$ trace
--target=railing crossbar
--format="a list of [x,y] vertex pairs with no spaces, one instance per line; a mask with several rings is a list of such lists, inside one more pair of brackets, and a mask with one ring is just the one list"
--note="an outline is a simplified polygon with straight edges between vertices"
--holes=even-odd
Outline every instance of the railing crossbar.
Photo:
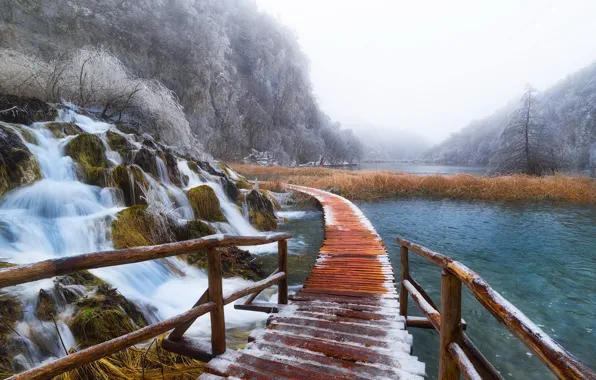
[[[575,379],[596,378],[596,374],[551,338],[525,316],[522,312],[509,302],[496,291],[482,278],[463,264],[451,258],[401,238],[397,238],[397,242],[401,245],[402,277],[402,290],[406,290],[418,304],[433,325],[443,336],[444,332],[437,328],[437,316],[440,326],[443,311],[439,314],[420,290],[419,286],[414,286],[409,271],[409,263],[404,267],[404,260],[408,261],[408,252],[411,251],[443,269],[444,275],[452,276],[460,283],[465,285],[484,308],[488,310],[500,323],[504,325],[521,341],[537,355],[556,376],[562,379]],[[497,378],[502,378],[494,368],[478,350],[464,333],[461,343],[455,342],[465,356],[464,347],[489,374]],[[444,302],[452,307],[456,307],[449,302],[461,303],[460,298],[451,296],[442,299],[442,310]],[[449,375],[442,374],[443,378],[456,378],[460,369],[450,365]],[[444,360],[460,359],[452,357],[461,353],[453,354],[453,349],[447,348],[450,355],[440,358],[442,365]],[[407,307],[401,307],[402,314],[407,313]],[[447,342],[442,340],[442,350],[450,345],[444,346]],[[445,290],[446,283],[442,283],[442,294]],[[403,302],[403,295],[400,295],[400,302]]]
[[[211,316],[212,355],[218,355],[226,351],[224,306],[248,295],[253,295],[252,301],[261,291],[275,284],[279,285],[279,304],[287,303],[288,286],[287,277],[287,240],[293,235],[286,233],[280,233],[263,236],[249,237],[214,235],[198,239],[155,246],[92,253],[18,266],[0,270],[0,288],[71,273],[83,270],[154,260],[203,250],[207,250],[208,266],[208,278],[209,286],[190,310],[161,322],[155,323],[130,333],[66,356],[49,363],[12,376],[10,379],[46,379],[87,364],[170,331],[167,341],[174,344],[182,339],[183,335],[198,318],[209,312]],[[224,296],[222,282],[221,253],[215,248],[233,245],[247,246],[264,244],[278,242],[279,268],[266,278]]]

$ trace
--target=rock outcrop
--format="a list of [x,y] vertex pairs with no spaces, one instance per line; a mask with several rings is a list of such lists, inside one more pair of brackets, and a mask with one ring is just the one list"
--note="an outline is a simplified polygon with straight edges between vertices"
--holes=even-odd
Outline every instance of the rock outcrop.
[[42,178],[40,169],[36,159],[31,152],[23,142],[16,131],[11,125],[0,122],[0,196],[11,190],[24,185],[30,184]]

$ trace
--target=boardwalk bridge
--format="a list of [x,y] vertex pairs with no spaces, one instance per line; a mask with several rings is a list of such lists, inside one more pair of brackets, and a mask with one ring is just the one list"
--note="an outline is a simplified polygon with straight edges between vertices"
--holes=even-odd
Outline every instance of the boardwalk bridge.
[[[357,207],[342,197],[316,189],[287,185],[290,190],[299,191],[315,197],[323,207],[325,220],[325,239],[311,273],[296,294],[288,295],[287,239],[292,235],[282,233],[253,237],[239,237],[218,235],[182,242],[73,256],[0,270],[0,288],[84,270],[158,259],[204,250],[208,252],[208,288],[191,309],[174,317],[66,356],[36,368],[15,375],[10,379],[47,379],[169,332],[162,344],[164,349],[208,362],[208,372],[199,377],[204,380],[229,377],[251,379],[418,379],[425,377],[425,365],[412,355],[412,339],[407,327],[433,328],[440,332],[439,379],[457,379],[462,375],[467,379],[502,379],[501,375],[482,354],[465,333],[466,323],[461,317],[461,292],[463,284],[490,313],[532,351],[560,379],[596,379],[596,374],[547,335],[475,273],[457,261],[408,241],[398,238],[401,249],[401,279],[396,282],[386,249],[372,226]],[[225,293],[222,287],[221,256],[215,248],[234,245],[246,246],[273,243],[278,243],[278,269],[265,279],[233,293]],[[271,313],[266,328],[252,332],[245,350],[229,350],[226,346],[224,305],[232,303],[239,309]],[[409,253],[421,256],[441,269],[441,298],[439,308],[409,272]],[[208,313],[211,320],[211,342],[200,341],[184,335],[197,318]],[[278,303],[255,302],[262,290],[274,285],[278,285]],[[408,295],[417,303],[426,317],[408,316]]]

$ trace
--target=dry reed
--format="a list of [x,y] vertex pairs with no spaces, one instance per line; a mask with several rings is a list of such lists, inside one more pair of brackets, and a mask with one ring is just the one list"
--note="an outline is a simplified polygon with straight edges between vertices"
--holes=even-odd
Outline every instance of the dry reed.
[[101,379],[108,380],[115,379],[178,380],[195,379],[204,372],[204,363],[184,356],[165,351],[161,346],[162,337],[151,342],[146,348],[131,347],[110,356],[99,359],[91,363],[55,377],[54,380],[88,380]]
[[596,204],[596,181],[589,178],[558,175],[541,177],[534,177],[523,175],[516,175],[489,177],[465,174],[447,175],[418,175],[389,171],[356,171],[321,168],[307,168],[267,167],[235,164],[230,166],[239,173],[251,179],[257,177],[263,180],[285,182],[328,190],[351,199],[368,200],[404,196],[423,196],[475,200],[522,201],[541,201],[545,200],[561,202],[588,204]]

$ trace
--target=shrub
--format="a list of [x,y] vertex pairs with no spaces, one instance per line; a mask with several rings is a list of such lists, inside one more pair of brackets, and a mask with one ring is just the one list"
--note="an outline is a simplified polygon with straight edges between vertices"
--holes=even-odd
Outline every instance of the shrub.
[[84,48],[62,54],[58,59],[49,62],[9,49],[0,49],[0,93],[39,98],[44,101],[52,103],[67,101],[82,107],[90,107],[99,110],[102,118],[118,121],[124,118],[131,117],[139,122],[144,132],[152,133],[168,144],[174,145],[191,154],[201,154],[202,146],[192,134],[182,108],[175,94],[157,81],[141,79],[132,75],[118,59],[106,50],[95,48]]

